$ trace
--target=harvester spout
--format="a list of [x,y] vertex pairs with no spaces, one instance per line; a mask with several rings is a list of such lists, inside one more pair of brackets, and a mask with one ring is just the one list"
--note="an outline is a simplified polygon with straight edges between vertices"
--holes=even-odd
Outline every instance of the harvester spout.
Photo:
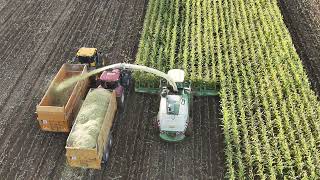
[[93,75],[106,70],[111,69],[128,69],[132,70],[143,71],[151,73],[164,78],[165,79],[166,79],[173,88],[173,91],[177,92],[178,90],[177,86],[174,80],[167,74],[158,70],[141,65],[130,64],[124,63],[119,63],[110,65],[97,69],[96,69],[88,73],[71,78],[66,80],[58,85],[57,85],[56,89],[57,91],[61,91],[78,81],[83,80]]

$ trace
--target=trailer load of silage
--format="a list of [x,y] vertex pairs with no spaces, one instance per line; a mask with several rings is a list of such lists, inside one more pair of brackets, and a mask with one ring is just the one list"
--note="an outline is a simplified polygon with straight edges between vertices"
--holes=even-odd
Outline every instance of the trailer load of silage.
[[109,103],[112,92],[109,91],[102,88],[98,88],[89,92],[76,118],[74,126],[69,136],[67,144],[69,147],[90,148],[94,148],[96,145],[97,139],[108,108]]

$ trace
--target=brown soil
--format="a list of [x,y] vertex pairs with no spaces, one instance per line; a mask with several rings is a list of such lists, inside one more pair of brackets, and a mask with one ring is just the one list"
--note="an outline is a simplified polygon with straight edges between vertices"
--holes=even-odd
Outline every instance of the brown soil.
[[303,62],[305,68],[307,72],[312,86],[320,98],[320,5],[319,0],[307,0],[303,1],[299,0],[279,0],[279,4],[286,24],[290,32],[296,49],[299,55]]
[[95,1],[83,0],[55,1],[47,0],[0,0],[0,78],[0,109],[1,113],[0,124],[0,179],[114,179],[191,179],[200,178],[222,179],[224,172],[223,138],[218,115],[219,111],[219,98],[195,98],[191,114],[193,121],[193,136],[182,143],[173,144],[162,142],[152,128],[152,119],[156,114],[159,103],[158,96],[134,93],[132,89],[127,96],[126,104],[122,113],[117,115],[113,129],[114,143],[109,163],[100,170],[82,170],[68,167],[65,162],[65,146],[67,134],[42,132],[36,122],[35,108],[44,94],[50,82],[61,66],[67,59],[71,59],[78,48],[82,46],[96,47],[103,52],[107,52],[107,56],[111,63],[120,62],[133,62],[142,28],[144,14],[147,2],[143,0],[99,0]]

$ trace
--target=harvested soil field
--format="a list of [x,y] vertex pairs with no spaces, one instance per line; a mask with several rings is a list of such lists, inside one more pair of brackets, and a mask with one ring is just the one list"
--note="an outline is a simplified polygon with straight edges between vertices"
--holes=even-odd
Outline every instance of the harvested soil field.
[[308,0],[304,1],[298,0],[279,0],[279,4],[286,24],[290,32],[296,49],[302,61],[307,72],[312,86],[320,98],[320,5],[318,0]]
[[106,53],[111,63],[120,62],[133,62],[137,48],[147,2],[143,0],[99,0],[95,1],[83,0],[55,1],[45,0],[0,0],[0,78],[0,109],[1,113],[0,126],[0,179],[114,179],[144,179],[148,177],[152,179],[185,178],[183,179],[204,178],[221,179],[224,174],[223,136],[220,125],[219,112],[219,99],[210,97],[195,98],[191,114],[193,119],[194,135],[180,144],[170,144],[162,142],[152,128],[152,119],[156,114],[159,103],[159,96],[133,93],[133,86],[127,96],[126,104],[122,114],[118,114],[113,129],[113,136],[114,142],[109,163],[100,170],[84,170],[71,168],[66,164],[65,149],[67,134],[42,132],[36,120],[35,109],[45,92],[50,82],[63,63],[72,58],[78,48],[83,46],[96,47],[101,51]]

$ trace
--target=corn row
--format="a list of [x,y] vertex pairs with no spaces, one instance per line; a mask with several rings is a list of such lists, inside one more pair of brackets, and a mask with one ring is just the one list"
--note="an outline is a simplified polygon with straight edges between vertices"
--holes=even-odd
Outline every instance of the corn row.
[[218,83],[220,87],[221,109],[223,116],[221,120],[224,135],[225,153],[226,178],[231,179],[319,179],[320,173],[320,104],[314,92],[311,90],[307,76],[300,59],[294,48],[290,35],[282,19],[281,13],[276,0],[168,0],[164,1],[150,0],[144,24],[144,30],[142,34],[136,59],[136,63],[155,67],[165,72],[174,68],[181,68],[185,70],[186,80],[198,85],[214,86]]

